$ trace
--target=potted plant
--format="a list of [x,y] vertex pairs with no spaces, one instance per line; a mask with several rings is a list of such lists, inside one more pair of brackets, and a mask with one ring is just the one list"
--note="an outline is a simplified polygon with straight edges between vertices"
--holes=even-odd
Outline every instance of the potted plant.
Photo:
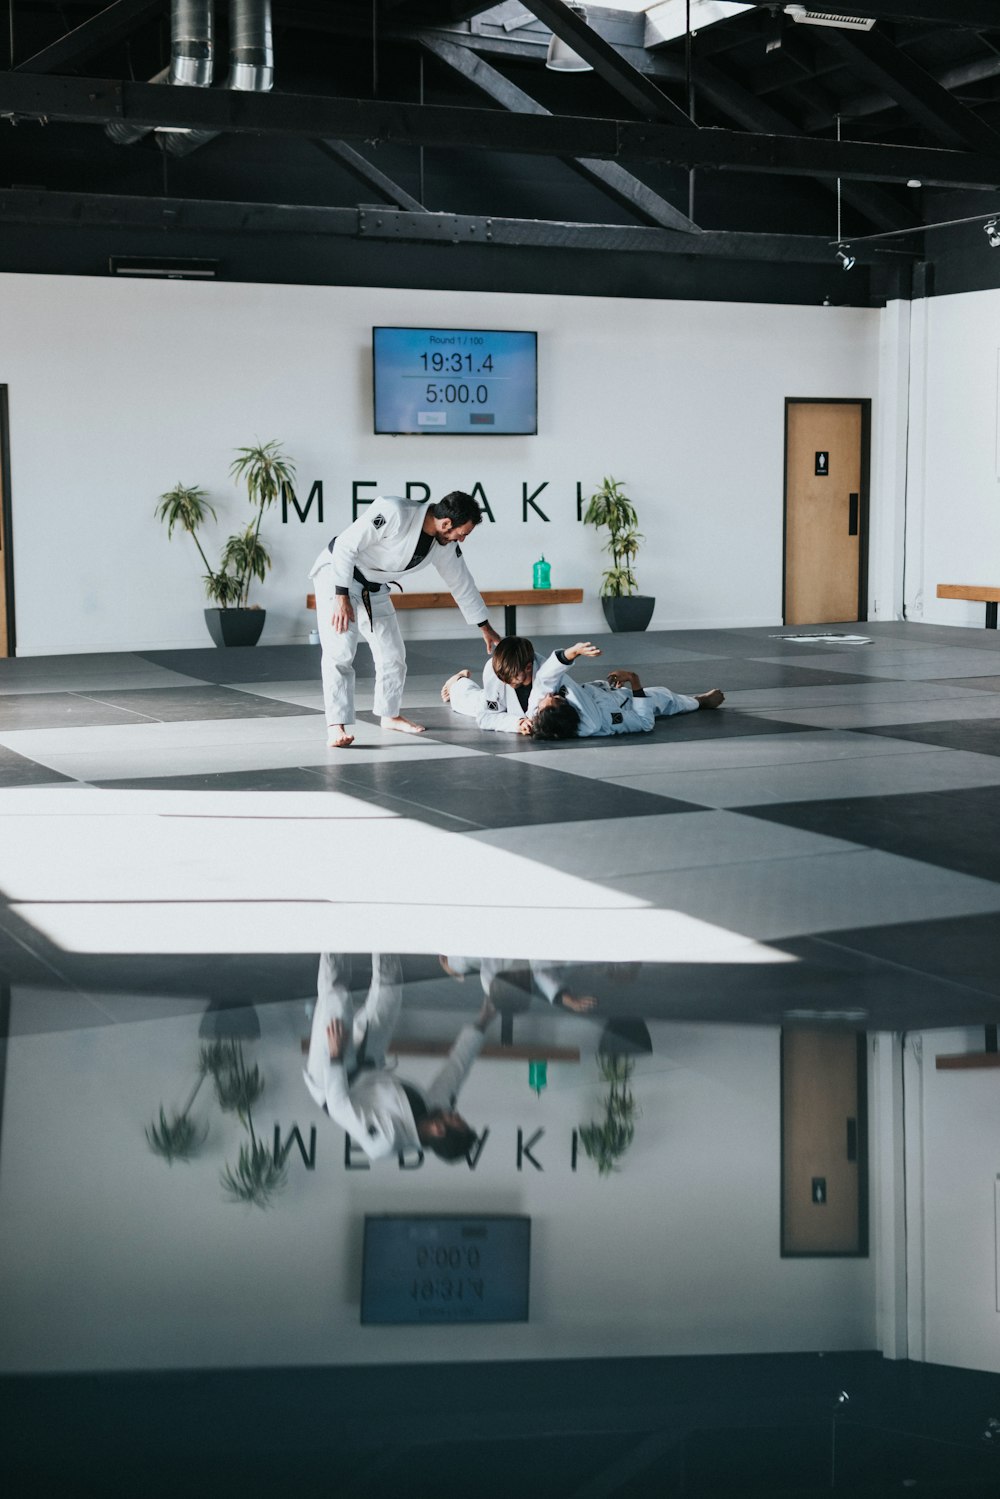
[[639,594],[633,567],[643,535],[637,530],[637,516],[634,506],[625,494],[621,482],[607,475],[590,499],[583,518],[585,524],[606,528],[609,534],[604,548],[610,555],[612,564],[602,575],[601,600],[607,622],[613,632],[646,630],[653,613],[656,598]]
[[600,1052],[597,1059],[599,1074],[610,1087],[604,1102],[604,1117],[579,1128],[579,1138],[585,1154],[594,1162],[601,1177],[619,1169],[618,1163],[627,1152],[634,1139],[635,1132],[636,1102],[629,1086],[634,1069],[634,1061],[630,1056],[605,1052]]
[[204,610],[208,630],[216,646],[252,646],[261,636],[267,611],[248,603],[252,580],[264,581],[272,559],[259,533],[264,513],[293,482],[295,468],[276,441],[238,449],[230,468],[231,477],[245,483],[253,514],[244,529],[230,536],[223,548],[218,568],[212,569],[197,533],[209,518],[218,518],[205,490],[179,484],[160,496],[155,515],[166,524],[169,540],[177,526],[192,537],[205,568],[204,579],[207,595],[213,605]]

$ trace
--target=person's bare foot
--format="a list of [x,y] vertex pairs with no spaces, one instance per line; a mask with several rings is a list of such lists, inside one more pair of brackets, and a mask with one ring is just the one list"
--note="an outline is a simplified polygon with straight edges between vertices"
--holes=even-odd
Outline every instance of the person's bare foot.
[[696,699],[700,709],[717,709],[724,701],[724,694],[720,689],[716,688],[702,694],[696,695]]
[[354,735],[347,732],[345,726],[341,724],[328,726],[328,748],[347,748],[354,742]]
[[450,677],[445,683],[441,689],[440,695],[443,702],[450,703],[451,691],[455,683],[462,678],[469,678],[471,674],[469,669],[461,669]]
[[402,716],[391,717],[381,716],[380,723],[382,728],[409,734],[420,734],[425,732],[425,726],[416,723]]

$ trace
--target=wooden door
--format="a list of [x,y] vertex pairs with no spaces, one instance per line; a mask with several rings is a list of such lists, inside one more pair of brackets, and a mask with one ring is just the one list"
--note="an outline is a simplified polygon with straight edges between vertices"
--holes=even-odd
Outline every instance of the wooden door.
[[785,471],[785,563],[784,620],[786,624],[808,624],[857,621],[866,618],[867,566],[867,454],[870,402],[791,400],[786,402]]
[[782,1107],[782,1217],[781,1250],[783,1255],[862,1255],[867,1253],[867,1187],[865,1111],[866,1077],[865,1037],[846,1031],[799,1027],[782,1031],[781,1073]]

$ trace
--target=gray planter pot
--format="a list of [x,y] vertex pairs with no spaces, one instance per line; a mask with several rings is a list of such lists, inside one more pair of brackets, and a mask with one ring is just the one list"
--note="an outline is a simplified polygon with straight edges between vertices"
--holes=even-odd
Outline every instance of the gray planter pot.
[[256,644],[263,630],[266,617],[266,610],[234,608],[205,608],[204,613],[207,627],[216,647],[229,647],[252,646]]
[[615,633],[641,631],[646,629],[652,617],[655,605],[655,597],[638,595],[619,597],[602,597],[601,601],[606,619],[611,630]]

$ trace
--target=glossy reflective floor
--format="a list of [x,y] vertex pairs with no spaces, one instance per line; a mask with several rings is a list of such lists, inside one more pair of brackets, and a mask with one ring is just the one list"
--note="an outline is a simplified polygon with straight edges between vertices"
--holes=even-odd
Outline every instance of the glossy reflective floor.
[[[834,1487],[851,1491],[996,1492],[980,1440],[996,1382],[967,1373],[957,1415],[935,1370],[877,1358],[873,1256],[790,1261],[779,1256],[780,1028],[804,1024],[863,1034],[993,1025],[1000,1019],[1000,653],[995,632],[894,625],[865,627],[869,644],[793,639],[782,629],[604,637],[601,668],[634,666],[647,684],[727,693],[724,709],[659,722],[653,734],[548,745],[479,732],[439,701],[443,678],[477,659],[461,642],[411,642],[406,710],[428,725],[420,738],[384,734],[366,712],[351,751],[326,751],[316,650],[288,647],[0,661],[0,984],[7,1041],[0,1165],[0,1263],[8,1308],[0,1335],[2,1387],[20,1412],[22,1491],[121,1492],[151,1477],[139,1451],[109,1480],[117,1418],[148,1434],[168,1487],[192,1471],[162,1412],[184,1407],[207,1491],[318,1483],[326,1448],[288,1413],[333,1405],[339,1484],[347,1493],[424,1495],[442,1474],[471,1493],[813,1493]],[[529,1318],[483,1325],[490,1306],[517,1307],[516,1265],[466,1264],[449,1240],[392,1282],[413,1316],[361,1319],[366,1217],[473,1219],[487,1215],[531,1220]],[[455,1166],[436,1159],[419,1110],[433,1114],[442,1093],[476,1135]],[[82,1409],[93,1400],[75,1455],[39,1454],[38,1433],[55,1413]],[[233,1437],[242,1412],[283,1409],[285,1435]],[[482,1424],[490,1390],[502,1392],[495,1424]]]

